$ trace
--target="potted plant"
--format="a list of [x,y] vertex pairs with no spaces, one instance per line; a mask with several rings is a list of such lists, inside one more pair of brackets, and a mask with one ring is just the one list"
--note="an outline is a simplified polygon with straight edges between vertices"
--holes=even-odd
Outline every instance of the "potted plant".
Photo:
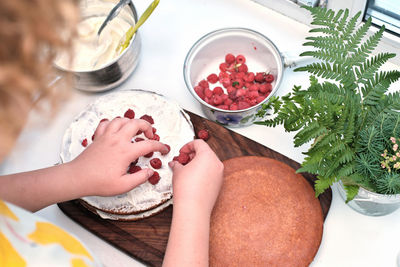
[[[310,148],[304,153],[306,156],[297,172],[308,172],[316,175],[315,189],[317,197],[334,183],[340,181],[346,201],[355,209],[368,215],[383,215],[400,206],[400,165],[397,154],[400,141],[400,96],[398,92],[388,93],[389,86],[400,78],[400,72],[396,70],[390,71],[381,71],[380,67],[396,54],[390,53],[371,54],[379,42],[384,31],[384,26],[368,37],[367,32],[371,25],[371,18],[357,28],[357,20],[361,12],[350,18],[348,10],[334,11],[322,8],[313,8],[305,6],[311,13],[313,18],[312,24],[317,26],[309,31],[320,35],[307,37],[304,46],[313,48],[300,55],[313,57],[317,61],[294,70],[310,73],[310,85],[305,89],[295,85],[292,92],[280,98],[276,97],[264,106],[257,115],[264,119],[256,123],[272,127],[282,124],[287,132],[296,131],[293,144],[297,147],[312,141]],[[398,203],[387,211],[374,196],[389,198],[389,204]],[[370,192],[373,196],[359,200],[359,193]],[[372,207],[358,207],[357,200],[361,203],[370,203]],[[271,111],[274,115],[270,117],[264,117]]]

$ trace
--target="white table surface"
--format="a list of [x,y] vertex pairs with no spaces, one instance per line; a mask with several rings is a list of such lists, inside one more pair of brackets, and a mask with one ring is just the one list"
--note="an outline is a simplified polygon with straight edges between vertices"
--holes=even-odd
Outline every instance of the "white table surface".
[[[140,30],[142,41],[141,61],[132,76],[123,84],[114,90],[137,88],[158,92],[178,101],[182,107],[200,115],[204,116],[199,105],[186,89],[183,79],[182,70],[184,58],[193,43],[203,35],[213,30],[225,27],[246,27],[260,32],[269,37],[281,51],[299,51],[310,28],[249,0],[171,0],[161,2],[153,14]],[[337,266],[377,266],[396,267],[396,255],[400,250],[400,210],[384,217],[368,217],[354,211],[344,203],[333,185],[333,198],[329,213],[325,222],[322,242],[312,266],[316,267]],[[0,166],[0,174],[5,174],[30,170],[50,166],[58,162],[61,140],[64,132],[74,117],[89,103],[102,94],[92,94],[71,90],[70,97],[50,122],[40,122],[37,116],[33,115],[10,155]],[[139,262],[126,255],[87,231],[63,214],[55,204],[36,213],[59,225],[77,236],[98,256],[105,266],[142,266]],[[248,127],[234,130],[299,162],[303,160],[302,153],[307,147],[294,148],[292,140],[293,134],[285,133],[282,127],[272,128],[254,125]],[[295,73],[286,68],[278,96],[290,91],[293,85],[309,84],[306,73]],[[140,15],[151,1],[135,1]]]

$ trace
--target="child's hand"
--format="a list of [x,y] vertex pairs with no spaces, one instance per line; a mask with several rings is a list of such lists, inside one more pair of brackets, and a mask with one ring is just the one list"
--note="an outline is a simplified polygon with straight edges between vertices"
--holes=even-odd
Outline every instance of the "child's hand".
[[210,215],[219,193],[223,180],[223,164],[207,144],[202,139],[196,139],[182,147],[180,151],[189,155],[191,160],[187,165],[183,166],[179,162],[174,161],[169,164],[173,171],[173,183],[174,205],[174,209],[179,208],[186,209],[188,212],[193,211],[197,211],[204,212],[204,215]]
[[147,138],[153,138],[152,127],[148,122],[141,120],[122,118],[116,118],[111,121],[105,121],[101,122],[96,130],[93,143],[86,148],[79,156],[69,163],[68,163],[76,175],[74,178],[77,188],[82,191],[82,196],[91,195],[109,196],[124,193],[130,190],[144,182],[153,174],[153,170],[147,168],[133,174],[127,174],[128,166],[139,157],[144,155],[153,151],[167,152],[167,147],[163,144],[157,141],[149,140],[133,143],[131,141],[132,137],[136,135],[139,130],[143,131]]

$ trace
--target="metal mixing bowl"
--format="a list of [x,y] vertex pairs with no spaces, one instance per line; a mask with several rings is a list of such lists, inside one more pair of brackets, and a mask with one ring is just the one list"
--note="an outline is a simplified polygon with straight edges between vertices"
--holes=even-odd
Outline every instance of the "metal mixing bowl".
[[[99,92],[108,90],[116,87],[126,80],[132,73],[138,64],[140,56],[141,42],[138,30],[134,36],[133,36],[129,45],[118,57],[97,69],[86,71],[74,71],[63,68],[55,64],[55,66],[61,73],[61,75],[68,73],[72,74],[74,82],[74,87],[77,89],[90,92]],[[115,4],[109,1],[91,0],[81,2],[81,12],[82,19],[84,19],[95,16],[107,16],[107,15]],[[138,16],[134,5],[131,1],[128,5],[123,8],[118,16],[126,21],[133,26],[138,21]]]
[[[256,115],[263,103],[266,103],[277,91],[281,82],[284,68],[284,63],[278,48],[264,35],[256,31],[244,28],[225,28],[208,33],[200,38],[190,49],[185,59],[183,70],[184,80],[189,91],[200,104],[206,116],[210,119],[226,126],[235,127],[239,127],[251,125],[257,119]],[[219,64],[223,61],[227,53],[231,53],[235,55],[241,54],[246,57],[246,62],[251,72],[266,71],[274,75],[275,79],[272,84],[272,92],[261,102],[256,105],[246,109],[238,110],[229,110],[221,109],[209,104],[198,96],[194,89],[198,82],[204,79],[211,73],[219,73]]]

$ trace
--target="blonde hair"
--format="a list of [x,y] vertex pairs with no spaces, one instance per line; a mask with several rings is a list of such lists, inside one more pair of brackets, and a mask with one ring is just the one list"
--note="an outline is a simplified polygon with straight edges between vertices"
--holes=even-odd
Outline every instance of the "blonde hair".
[[29,111],[38,106],[39,101],[46,100],[53,108],[59,100],[55,92],[49,84],[53,70],[52,65],[56,49],[69,47],[79,15],[76,0],[17,0],[7,1],[0,1],[0,133],[0,160],[8,153],[24,125]]

